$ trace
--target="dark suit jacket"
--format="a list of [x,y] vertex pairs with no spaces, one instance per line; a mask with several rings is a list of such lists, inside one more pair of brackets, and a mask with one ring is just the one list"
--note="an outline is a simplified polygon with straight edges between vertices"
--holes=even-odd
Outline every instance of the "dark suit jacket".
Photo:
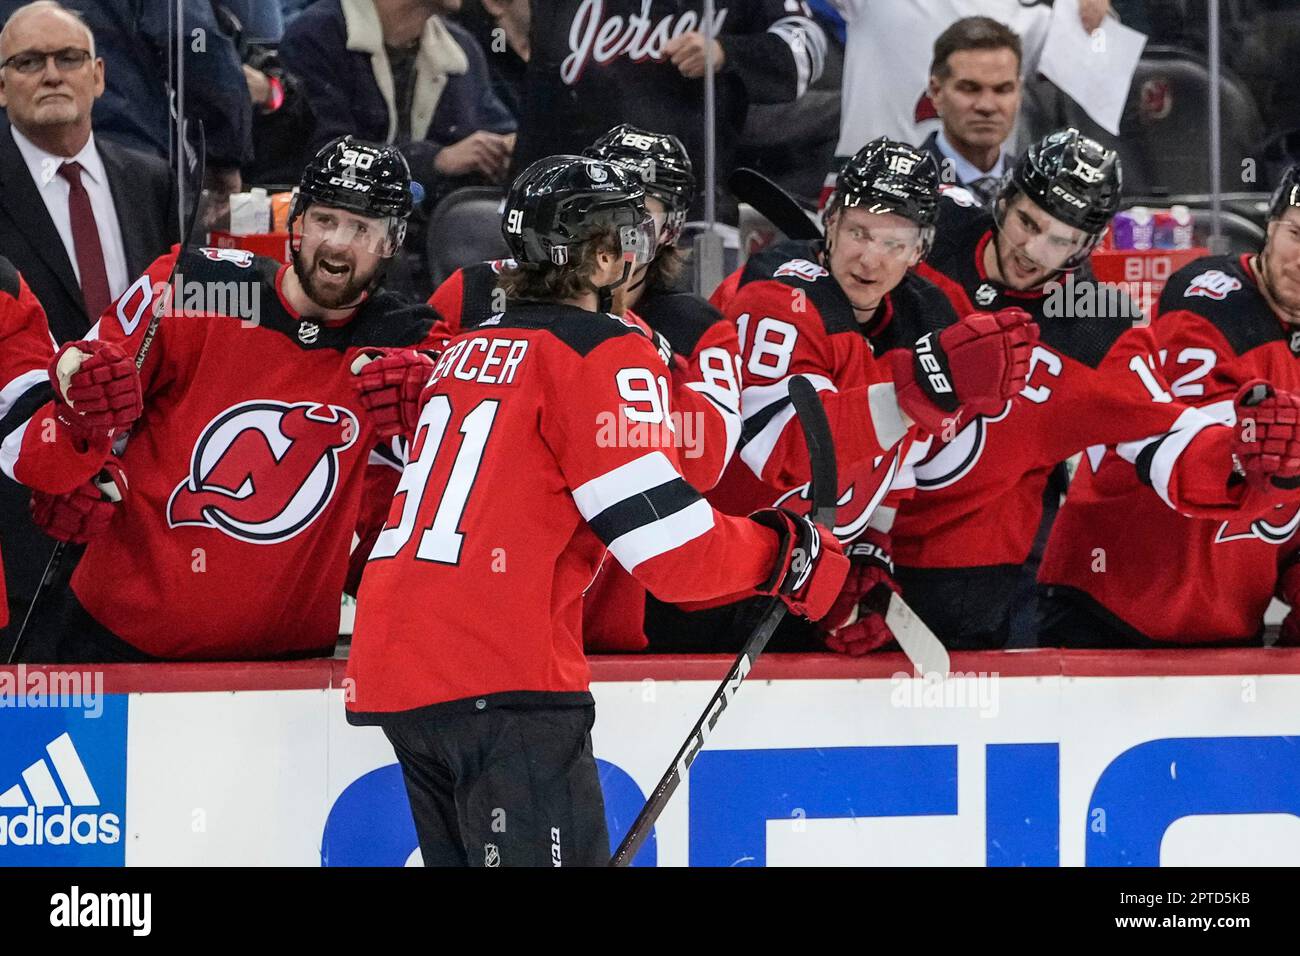
[[941,183],[959,186],[969,186],[968,182],[960,180],[956,173],[954,164],[942,152],[937,144],[938,131],[930,134],[917,148],[932,155],[939,170]]
[[[82,338],[98,316],[88,317],[73,266],[8,126],[0,131],[0,254],[9,259],[24,277],[46,311],[53,336],[61,343]],[[165,160],[97,138],[96,143],[107,174],[121,229],[129,278],[135,279],[160,255],[167,252],[179,231],[172,192],[170,171]]]
[[[53,336],[61,343],[83,338],[98,316],[88,316],[72,264],[7,124],[0,127],[0,254],[9,259],[23,276],[46,311]],[[143,273],[154,260],[169,249],[179,231],[169,169],[162,159],[96,138],[121,227],[128,274],[131,280]],[[28,513],[29,491],[0,474],[0,539],[11,610],[10,630],[15,634],[38,582],[53,543],[33,527]]]

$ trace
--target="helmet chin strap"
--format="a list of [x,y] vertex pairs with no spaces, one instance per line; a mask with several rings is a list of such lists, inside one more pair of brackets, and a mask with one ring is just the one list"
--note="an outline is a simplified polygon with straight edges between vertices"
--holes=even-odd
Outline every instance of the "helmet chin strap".
[[628,281],[633,267],[633,260],[625,257],[622,275],[616,282],[601,286],[597,286],[589,281],[587,286],[597,294],[597,312],[611,312],[613,305],[613,291],[622,286]]

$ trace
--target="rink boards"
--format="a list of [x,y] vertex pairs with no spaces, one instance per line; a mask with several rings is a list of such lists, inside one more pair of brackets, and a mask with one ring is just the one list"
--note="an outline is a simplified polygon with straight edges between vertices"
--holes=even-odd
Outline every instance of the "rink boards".
[[[819,655],[764,658],[721,719],[638,862],[662,865],[1161,865],[1296,864],[1300,857],[1300,649],[1129,653],[1040,651],[953,655],[954,676],[943,683],[903,677],[901,655],[879,655],[857,663]],[[113,666],[75,682],[67,673],[0,668],[0,865],[402,865],[418,861],[414,832],[392,751],[379,729],[349,727],[343,717],[342,661],[287,664]],[[597,718],[594,734],[612,833],[627,828],[728,666],[722,657],[599,658],[593,662]]]

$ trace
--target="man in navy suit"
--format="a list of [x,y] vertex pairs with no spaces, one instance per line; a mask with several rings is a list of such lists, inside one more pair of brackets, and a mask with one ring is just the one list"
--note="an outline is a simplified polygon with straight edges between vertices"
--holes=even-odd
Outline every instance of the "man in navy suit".
[[928,91],[943,125],[919,146],[934,156],[945,184],[964,186],[987,204],[996,193],[1009,159],[1003,147],[1013,132],[1023,93],[1020,75],[1022,54],[1020,37],[1002,23],[986,16],[959,18],[935,40]]

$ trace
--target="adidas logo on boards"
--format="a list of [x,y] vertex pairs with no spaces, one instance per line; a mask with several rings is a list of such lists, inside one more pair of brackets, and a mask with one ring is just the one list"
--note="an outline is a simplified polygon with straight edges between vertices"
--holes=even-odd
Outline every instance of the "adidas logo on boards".
[[117,813],[101,813],[96,809],[102,804],[69,735],[65,732],[45,747],[46,756],[34,762],[21,773],[22,780],[0,793],[0,847],[13,846],[115,844],[121,840],[121,820]]

